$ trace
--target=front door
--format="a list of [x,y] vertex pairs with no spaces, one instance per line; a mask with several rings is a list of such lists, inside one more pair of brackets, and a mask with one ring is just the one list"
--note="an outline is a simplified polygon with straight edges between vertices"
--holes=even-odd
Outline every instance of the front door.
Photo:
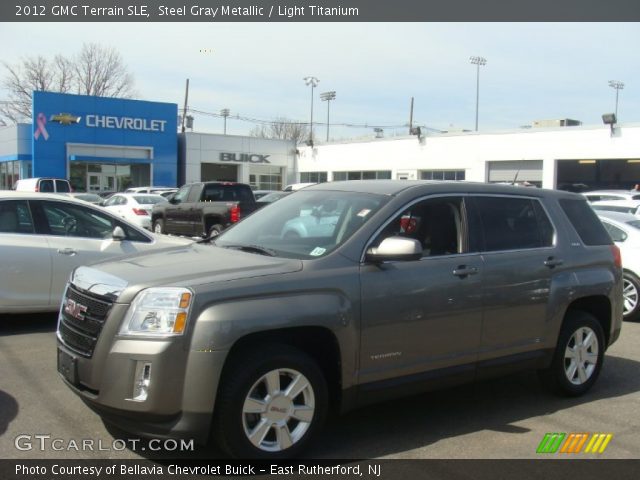
[[429,198],[409,207],[396,218],[392,220],[372,244],[377,245],[386,236],[401,236],[414,238],[422,243],[424,255],[421,260],[411,261],[386,262],[380,265],[364,264],[361,269],[362,313],[360,372],[359,382],[365,384],[404,376],[410,380],[412,376],[425,378],[439,370],[445,373],[455,373],[471,379],[474,374],[480,340],[482,321],[482,259],[479,254],[470,252],[467,239],[462,197]]

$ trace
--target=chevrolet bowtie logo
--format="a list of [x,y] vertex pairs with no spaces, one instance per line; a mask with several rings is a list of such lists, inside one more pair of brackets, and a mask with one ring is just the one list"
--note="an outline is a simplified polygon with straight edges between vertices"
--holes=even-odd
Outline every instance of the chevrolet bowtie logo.
[[80,122],[81,117],[69,114],[70,113],[59,113],[61,114],[51,116],[50,120],[56,122],[60,123],[62,125],[66,125],[75,124]]

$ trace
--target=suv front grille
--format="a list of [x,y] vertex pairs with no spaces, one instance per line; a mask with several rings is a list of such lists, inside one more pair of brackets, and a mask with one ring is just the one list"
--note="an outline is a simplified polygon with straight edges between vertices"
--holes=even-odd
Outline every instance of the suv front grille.
[[58,337],[65,346],[76,353],[86,357],[91,357],[100,334],[113,303],[105,298],[92,294],[81,292],[70,283],[67,288],[60,313],[58,329]]

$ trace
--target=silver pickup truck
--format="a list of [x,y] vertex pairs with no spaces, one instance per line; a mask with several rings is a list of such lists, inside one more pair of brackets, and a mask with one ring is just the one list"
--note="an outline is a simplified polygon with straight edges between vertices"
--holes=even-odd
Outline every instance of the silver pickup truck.
[[360,405],[527,368],[537,369],[544,384],[563,395],[582,395],[594,384],[602,367],[605,350],[619,337],[622,318],[622,274],[620,254],[584,198],[567,192],[462,182],[377,181],[334,182],[308,187],[262,209],[210,241],[76,269],[63,297],[58,326],[58,369],[64,382],[106,421],[136,435],[207,440],[211,435],[225,451],[236,457],[284,458],[295,455],[317,435],[329,411],[343,412]]

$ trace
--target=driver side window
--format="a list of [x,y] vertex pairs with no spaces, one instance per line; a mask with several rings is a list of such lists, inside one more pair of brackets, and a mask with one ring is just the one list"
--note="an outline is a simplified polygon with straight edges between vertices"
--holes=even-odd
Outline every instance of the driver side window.
[[113,228],[112,222],[110,217],[94,210],[77,205],[68,204],[60,202],[43,202],[42,205],[44,216],[48,224],[50,234],[59,236],[80,237],[102,239],[109,237],[112,234]]
[[462,222],[463,214],[462,201],[461,197],[444,197],[425,200],[409,207],[391,221],[376,238],[373,245],[378,246],[385,238],[396,236],[415,239],[421,243],[423,250],[423,257],[449,255],[461,253],[465,250]]

